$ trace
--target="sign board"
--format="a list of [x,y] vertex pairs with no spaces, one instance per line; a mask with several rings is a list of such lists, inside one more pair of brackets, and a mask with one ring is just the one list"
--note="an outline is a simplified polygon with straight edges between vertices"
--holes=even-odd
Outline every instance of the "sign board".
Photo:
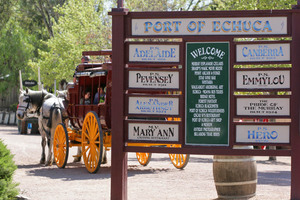
[[179,45],[164,45],[152,44],[154,45],[146,44],[130,44],[129,47],[129,62],[179,62],[179,49],[180,51]]
[[24,80],[23,83],[24,86],[27,87],[32,87],[38,84],[37,83],[35,80]]
[[153,70],[149,71],[129,71],[128,82],[128,87],[131,88],[153,89],[179,89],[179,72],[177,71],[166,71]]
[[290,70],[265,70],[261,69],[263,70],[249,71],[237,71],[236,74],[236,88],[239,89],[289,89],[290,87]]
[[290,126],[288,125],[236,125],[236,142],[247,143],[289,143],[290,141]]
[[282,61],[290,61],[290,44],[288,43],[274,43],[270,44],[241,44],[236,45],[236,61],[239,62],[261,62]]
[[129,98],[128,109],[128,113],[130,114],[134,114],[155,115],[163,115],[161,116],[168,115],[179,115],[179,98],[169,97],[142,97],[130,96]]
[[170,141],[175,142],[179,141],[179,124],[170,124],[166,123],[162,124],[152,123],[128,123],[128,138],[129,140],[150,141],[164,141],[162,142]]
[[290,114],[290,99],[288,98],[237,98],[237,99],[236,105],[237,115],[262,116],[289,116]]
[[234,17],[230,18],[172,18],[150,19],[132,19],[132,23],[131,30],[133,36],[138,36],[145,35],[149,36],[160,35],[276,35],[287,34],[287,17]]
[[230,69],[229,60],[229,42],[191,42],[186,44],[186,132],[186,144],[197,145],[228,145],[229,135],[229,73]]

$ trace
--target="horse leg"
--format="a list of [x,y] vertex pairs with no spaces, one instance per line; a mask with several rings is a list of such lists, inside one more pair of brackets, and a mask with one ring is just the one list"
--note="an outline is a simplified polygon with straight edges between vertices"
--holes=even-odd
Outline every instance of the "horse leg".
[[52,149],[53,141],[52,136],[51,138],[47,138],[48,152],[47,160],[45,164],[45,166],[51,166],[53,162],[52,153]]
[[74,158],[73,162],[80,162],[81,161],[82,149],[81,147],[78,147],[77,152],[77,154]]
[[107,162],[107,154],[104,146],[103,148],[103,152],[101,164],[106,164]]
[[45,149],[46,143],[46,139],[43,135],[41,144],[42,148],[42,152],[40,162],[40,164],[45,164]]

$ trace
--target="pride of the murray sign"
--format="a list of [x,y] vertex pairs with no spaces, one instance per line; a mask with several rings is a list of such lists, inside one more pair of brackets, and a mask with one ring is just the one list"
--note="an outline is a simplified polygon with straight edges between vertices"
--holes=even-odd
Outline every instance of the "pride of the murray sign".
[[237,17],[235,18],[181,18],[159,19],[132,19],[132,35],[176,35],[274,35],[287,34],[287,17]]

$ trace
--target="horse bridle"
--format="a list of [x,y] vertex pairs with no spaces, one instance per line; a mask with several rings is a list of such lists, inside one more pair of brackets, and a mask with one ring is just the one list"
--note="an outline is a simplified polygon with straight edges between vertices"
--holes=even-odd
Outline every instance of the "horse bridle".
[[30,102],[31,104],[31,99],[29,95],[24,94],[24,96],[27,98],[22,101],[27,103],[27,105],[25,106],[20,105],[19,104],[18,109],[21,108],[26,108],[24,110],[22,109],[26,116],[27,116],[27,110],[29,107]]

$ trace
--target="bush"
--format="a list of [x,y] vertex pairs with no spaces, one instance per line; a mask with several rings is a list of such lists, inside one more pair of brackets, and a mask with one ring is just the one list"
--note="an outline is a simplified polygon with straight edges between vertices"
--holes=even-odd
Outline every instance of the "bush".
[[18,194],[18,189],[15,187],[19,184],[13,183],[13,176],[14,172],[17,168],[13,160],[13,156],[7,148],[6,145],[4,145],[2,140],[0,140],[0,199],[3,200],[14,199]]

